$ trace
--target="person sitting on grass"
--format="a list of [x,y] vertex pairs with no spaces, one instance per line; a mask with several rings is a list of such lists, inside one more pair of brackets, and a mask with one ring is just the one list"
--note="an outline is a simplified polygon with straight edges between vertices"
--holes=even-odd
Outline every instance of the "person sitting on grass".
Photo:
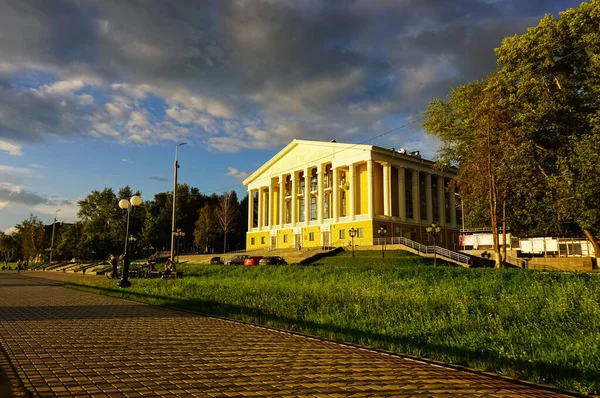
[[165,263],[164,276],[168,276],[175,271],[175,268],[173,262],[172,263],[171,259],[167,259],[167,260]]

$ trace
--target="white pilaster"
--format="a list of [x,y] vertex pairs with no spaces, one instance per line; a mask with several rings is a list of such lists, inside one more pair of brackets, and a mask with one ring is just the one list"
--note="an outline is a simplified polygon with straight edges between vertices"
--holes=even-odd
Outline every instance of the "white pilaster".
[[275,207],[273,201],[273,193],[274,191],[272,179],[269,184],[267,193],[268,195],[268,202],[267,200],[268,208],[267,212],[268,220],[268,226],[270,230],[273,227],[274,219],[274,211],[273,211]]
[[369,220],[374,218],[374,173],[373,160],[367,160],[367,200],[368,208],[367,212]]
[[415,222],[420,222],[421,215],[420,214],[420,174],[418,170],[412,170],[412,194],[413,214],[413,218]]
[[318,193],[317,202],[317,218],[320,224],[322,224],[324,219],[324,175],[325,169],[322,164],[319,164],[317,171],[317,189]]
[[264,217],[264,207],[263,209],[264,204],[263,189],[261,186],[258,190],[258,226],[259,230],[262,229],[263,225]]
[[444,226],[446,225],[445,209],[445,205],[444,180],[443,176],[437,176],[437,187],[438,205],[439,225]]
[[391,207],[391,167],[390,163],[383,163],[383,192],[384,216],[392,216]]
[[340,195],[339,188],[339,171],[337,168],[332,170],[333,177],[332,198],[332,203],[329,205],[333,207],[333,216],[334,222],[338,222],[339,220],[340,201],[339,200]]
[[355,207],[356,185],[356,174],[355,165],[351,164],[349,167],[349,198],[347,198],[349,201],[349,206],[350,210],[349,212],[350,220],[353,221],[355,220],[356,209]]
[[399,216],[402,220],[406,220],[406,186],[405,171],[404,167],[398,167],[398,194],[399,212]]
[[310,220],[310,203],[311,193],[310,195],[311,189],[311,176],[309,173],[309,169],[305,167],[304,172],[305,190],[304,194],[305,206],[304,211],[305,209],[305,215],[304,217],[306,225],[308,225]]
[[279,213],[278,211],[279,222],[280,228],[283,228],[285,220],[285,198],[286,194],[285,189],[285,177],[282,173],[279,178]]
[[249,190],[248,193],[248,229],[249,233],[251,231],[253,227],[254,211],[254,190]]
[[298,181],[296,172],[292,170],[291,177],[291,221],[292,227],[296,227],[297,217],[297,200],[298,202],[297,193],[297,181]]
[[431,173],[425,173],[425,189],[426,211],[426,217],[427,223],[433,223],[433,205],[432,194]]

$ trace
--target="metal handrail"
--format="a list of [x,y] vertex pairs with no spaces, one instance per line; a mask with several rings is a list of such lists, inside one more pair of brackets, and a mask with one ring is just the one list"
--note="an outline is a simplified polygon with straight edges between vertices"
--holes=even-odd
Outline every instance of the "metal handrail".
[[[385,238],[375,238],[371,239],[367,238],[354,238],[354,244],[356,245],[379,246],[384,243],[388,245],[404,245],[421,253],[430,254],[436,253],[438,255],[453,260],[462,264],[471,264],[471,259],[469,256],[438,246],[427,246],[421,243],[399,236],[395,237]],[[348,246],[352,244],[350,239],[344,239],[343,242],[348,242]],[[345,246],[343,244],[338,246]]]

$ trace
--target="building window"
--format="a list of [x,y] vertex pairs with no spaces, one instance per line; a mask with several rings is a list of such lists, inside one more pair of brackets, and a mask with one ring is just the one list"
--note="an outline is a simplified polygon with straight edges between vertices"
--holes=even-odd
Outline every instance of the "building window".
[[317,198],[313,196],[310,199],[310,220],[316,220],[317,216]]
[[283,236],[283,241],[284,243],[288,243],[288,235],[286,234],[284,235]]
[[405,170],[405,194],[406,214],[406,218],[414,218],[413,204],[412,197],[412,172]]
[[265,237],[263,237],[265,236],[261,237],[261,244],[263,244],[264,246],[265,242]]
[[362,238],[364,237],[364,233],[363,228],[357,228],[357,236],[358,238]]
[[339,232],[339,239],[345,239],[345,231],[344,229],[340,229]]
[[395,235],[397,236],[401,236],[401,228],[399,226],[395,226]]
[[310,184],[311,188],[311,192],[317,191],[318,187],[318,182],[316,169],[313,169],[312,173],[311,174]]
[[345,217],[346,215],[346,193],[347,192],[343,191],[341,193],[341,217]]
[[299,182],[299,194],[304,194],[305,189],[305,182],[304,177],[301,177],[300,181]]
[[330,205],[329,207],[330,199],[330,195],[325,195],[324,198],[324,218],[326,219],[330,218]]
[[305,220],[305,200],[300,200],[299,203],[299,220],[300,222],[304,222]]
[[285,222],[286,223],[291,223],[291,202],[287,201],[289,202],[286,202]]
[[309,232],[309,241],[314,241],[314,232]]
[[255,245],[255,239],[253,236],[251,239],[251,245]]

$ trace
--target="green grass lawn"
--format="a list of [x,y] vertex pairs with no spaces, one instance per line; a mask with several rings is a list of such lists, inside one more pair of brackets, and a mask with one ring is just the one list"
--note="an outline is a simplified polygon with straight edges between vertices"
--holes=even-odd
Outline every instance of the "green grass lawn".
[[182,264],[177,269],[185,272],[186,278],[171,280],[132,279],[133,286],[125,291],[117,288],[114,281],[100,280],[90,290],[142,301],[227,317],[444,361],[586,393],[600,393],[600,275],[573,273],[543,273],[518,269],[465,269],[447,264],[433,266],[433,261],[402,252],[387,252],[383,260],[380,251],[357,251],[355,259],[348,253],[320,260],[321,266],[269,266],[247,267]]

